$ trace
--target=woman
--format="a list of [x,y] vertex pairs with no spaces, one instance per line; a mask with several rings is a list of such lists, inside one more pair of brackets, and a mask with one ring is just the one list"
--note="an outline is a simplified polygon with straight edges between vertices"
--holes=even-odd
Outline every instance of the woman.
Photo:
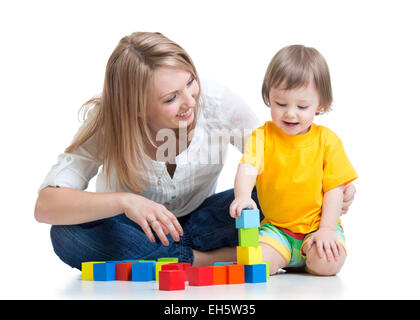
[[[137,259],[155,259],[162,256],[178,256],[179,260],[197,265],[209,265],[216,261],[233,261],[236,255],[237,235],[233,219],[229,215],[229,206],[233,199],[233,190],[214,194],[228,144],[232,143],[243,153],[244,139],[260,124],[247,105],[234,93],[212,82],[201,83],[191,59],[182,48],[159,33],[136,32],[122,39],[112,54],[107,64],[102,96],[90,100],[83,106],[88,116],[70,146],[60,155],[41,186],[35,209],[36,221],[52,224],[51,235],[54,251],[66,264],[80,269],[82,261]],[[354,186],[346,188],[343,211],[347,211],[355,192]],[[96,192],[84,192],[90,179],[98,173]],[[255,191],[253,197],[257,201]]]

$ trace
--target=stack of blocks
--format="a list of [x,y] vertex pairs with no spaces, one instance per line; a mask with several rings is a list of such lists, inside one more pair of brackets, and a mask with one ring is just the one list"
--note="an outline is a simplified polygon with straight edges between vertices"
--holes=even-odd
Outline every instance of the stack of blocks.
[[243,210],[241,216],[236,219],[236,226],[239,236],[239,245],[237,248],[237,262],[218,262],[213,266],[191,267],[189,263],[178,263],[178,258],[160,258],[156,261],[144,260],[102,261],[82,262],[82,280],[107,281],[151,281],[155,280],[159,282],[159,290],[184,290],[186,280],[190,286],[206,286],[211,285],[249,283],[266,282],[269,275],[269,270],[268,263],[262,261],[262,253],[261,248],[258,244],[258,228],[260,223],[259,210]]
[[258,244],[260,220],[259,210],[243,210],[240,216],[236,220],[236,228],[238,229],[239,245],[237,248],[237,263],[245,266],[245,282],[249,283],[266,282],[269,274],[269,269],[268,262],[262,262],[262,248]]

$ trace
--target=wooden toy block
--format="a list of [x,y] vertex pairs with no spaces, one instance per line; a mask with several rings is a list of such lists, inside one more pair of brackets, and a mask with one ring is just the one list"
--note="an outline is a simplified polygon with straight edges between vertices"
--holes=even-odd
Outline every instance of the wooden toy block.
[[133,263],[132,266],[132,281],[150,281],[154,280],[155,267],[155,263],[151,262],[140,262],[138,263]]
[[260,215],[259,210],[242,210],[241,214],[242,215],[237,218],[236,219],[236,227],[237,229],[248,228],[258,228],[260,225]]
[[121,263],[116,263],[116,280],[125,281],[131,281],[132,279],[132,264],[136,262],[119,262]]
[[106,263],[102,261],[90,261],[88,262],[82,262],[81,267],[82,276],[82,280],[84,280],[93,281],[94,279],[93,265],[97,263]]
[[242,229],[238,229],[239,242],[239,246],[245,247],[250,246],[258,246],[259,234],[259,229],[257,228],[240,228]]
[[215,261],[214,266],[225,265],[230,265],[235,263],[233,262],[216,262]]
[[261,246],[254,246],[244,247],[238,246],[237,249],[237,263],[240,264],[247,265],[258,264],[262,263],[262,251]]
[[227,265],[227,283],[230,284],[240,284],[245,282],[244,269],[244,265],[231,264],[233,265]]
[[202,266],[198,267],[193,267],[189,268],[187,277],[190,286],[202,286],[213,285],[213,266]]
[[253,265],[245,265],[245,282],[248,283],[257,283],[266,282],[267,280],[267,270],[266,272],[267,267],[266,264],[255,264]]
[[270,274],[269,261],[264,261],[262,262],[266,264],[266,272],[267,280],[269,280]]
[[160,259],[159,257],[157,261],[160,262],[171,262],[178,263],[178,257],[161,257]]
[[107,262],[105,263],[97,263],[93,264],[93,279],[96,281],[112,281],[116,280],[116,264],[112,262]]
[[191,267],[190,263],[170,263],[168,264],[162,265],[161,270],[182,270],[186,272]]
[[227,271],[228,269],[227,265],[221,265],[217,266],[214,266],[213,269],[213,284],[216,285],[227,284],[228,275]]
[[159,281],[159,272],[161,271],[162,265],[170,264],[174,262],[166,261],[162,261],[158,262],[160,261],[156,262],[155,269],[155,280],[158,281]]
[[168,291],[177,290],[185,290],[185,284],[186,276],[185,271],[181,270],[161,270],[159,273],[159,290],[170,290]]

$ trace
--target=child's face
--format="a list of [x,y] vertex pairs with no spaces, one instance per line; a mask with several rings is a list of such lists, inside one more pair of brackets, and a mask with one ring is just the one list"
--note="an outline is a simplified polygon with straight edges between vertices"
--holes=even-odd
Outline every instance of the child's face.
[[274,123],[288,135],[295,135],[307,133],[316,113],[320,112],[321,108],[317,91],[312,81],[310,81],[307,86],[299,88],[287,90],[282,89],[282,84],[278,87],[270,89],[269,95],[269,99],[271,111],[271,116]]

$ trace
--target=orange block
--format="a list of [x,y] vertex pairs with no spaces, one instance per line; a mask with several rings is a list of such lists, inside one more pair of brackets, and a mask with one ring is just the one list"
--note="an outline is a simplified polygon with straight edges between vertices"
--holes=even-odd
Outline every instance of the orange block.
[[227,284],[228,276],[228,272],[227,274],[228,268],[227,270],[227,265],[221,265],[219,266],[214,266],[213,269],[213,284],[216,285],[223,284]]
[[240,265],[235,264],[231,265],[227,265],[227,283],[230,284],[238,284],[243,283],[245,282],[245,278],[244,265]]

